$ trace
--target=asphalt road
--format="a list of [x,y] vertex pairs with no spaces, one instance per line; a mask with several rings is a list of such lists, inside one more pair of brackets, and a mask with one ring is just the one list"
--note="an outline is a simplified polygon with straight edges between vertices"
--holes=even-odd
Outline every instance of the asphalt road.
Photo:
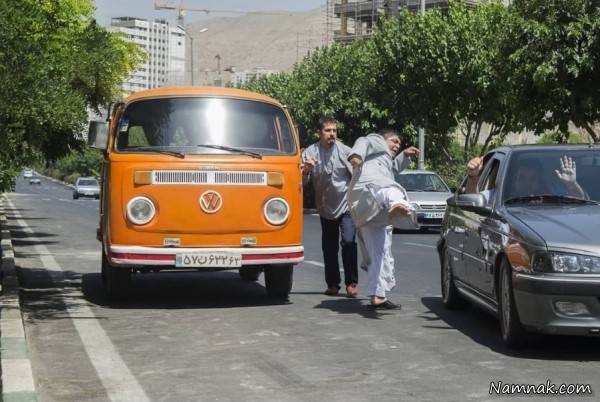
[[[366,309],[367,298],[326,297],[320,245],[320,228],[317,216],[305,215],[304,238],[306,262],[297,267],[289,304],[272,303],[266,296],[262,279],[256,283],[243,282],[235,272],[136,275],[131,300],[118,303],[108,302],[102,290],[100,274],[100,243],[94,238],[98,219],[98,201],[90,199],[72,200],[70,188],[43,179],[41,186],[31,186],[20,177],[15,192],[8,195],[14,207],[8,214],[22,286],[22,301],[26,331],[37,392],[41,401],[69,401],[140,400],[175,401],[217,400],[222,401],[302,401],[311,400],[354,401],[449,401],[520,400],[514,396],[490,395],[490,383],[519,384],[588,384],[600,394],[600,340],[587,338],[541,337],[533,347],[523,352],[509,351],[501,344],[497,320],[474,308],[454,313],[443,309],[439,294],[439,266],[434,247],[438,235],[405,233],[393,236],[398,284],[389,298],[404,305],[401,311],[376,313]],[[366,276],[362,270],[360,279],[363,290]],[[595,400],[595,395],[573,399]],[[553,400],[564,400],[557,396],[548,396]]]

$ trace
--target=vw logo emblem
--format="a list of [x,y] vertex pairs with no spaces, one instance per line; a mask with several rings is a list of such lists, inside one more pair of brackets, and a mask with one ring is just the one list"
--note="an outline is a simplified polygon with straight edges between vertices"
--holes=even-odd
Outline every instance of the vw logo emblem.
[[210,190],[205,192],[200,196],[199,203],[201,208],[205,213],[212,214],[218,212],[221,208],[223,203],[221,195],[215,191]]

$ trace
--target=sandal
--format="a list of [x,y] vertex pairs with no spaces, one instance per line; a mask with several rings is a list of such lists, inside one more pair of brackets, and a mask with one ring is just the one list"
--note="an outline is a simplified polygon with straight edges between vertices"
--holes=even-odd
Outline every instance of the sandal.
[[383,303],[373,304],[367,305],[367,309],[368,308],[372,310],[376,310],[380,309],[384,310],[401,309],[401,305],[392,303],[391,301],[387,300],[386,299]]

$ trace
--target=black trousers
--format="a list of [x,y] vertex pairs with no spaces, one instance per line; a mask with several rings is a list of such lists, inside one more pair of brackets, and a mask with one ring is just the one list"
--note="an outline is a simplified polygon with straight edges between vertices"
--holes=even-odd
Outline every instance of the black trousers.
[[338,258],[339,246],[341,244],[342,252],[342,258],[345,280],[345,285],[358,284],[358,278],[357,250],[356,237],[356,230],[353,221],[349,212],[346,212],[337,219],[333,220],[326,219],[322,217],[320,218],[322,230],[322,247],[324,259],[325,271],[325,279],[328,287],[339,287],[341,281]]

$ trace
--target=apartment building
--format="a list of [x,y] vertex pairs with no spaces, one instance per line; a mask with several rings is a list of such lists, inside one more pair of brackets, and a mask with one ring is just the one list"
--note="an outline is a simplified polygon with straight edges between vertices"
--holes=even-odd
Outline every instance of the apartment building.
[[145,19],[132,17],[118,17],[112,18],[109,30],[113,32],[120,32],[126,35],[127,39],[143,48],[148,53],[148,60],[142,65],[123,82],[121,86],[125,96],[141,90],[167,86],[185,85],[185,34],[183,30],[165,20],[158,20],[150,21]]

